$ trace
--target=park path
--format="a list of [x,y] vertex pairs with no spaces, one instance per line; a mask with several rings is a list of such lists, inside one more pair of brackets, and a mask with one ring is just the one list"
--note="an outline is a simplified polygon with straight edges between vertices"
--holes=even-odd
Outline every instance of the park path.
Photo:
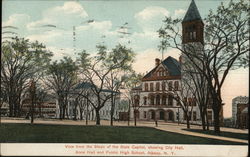
[[[201,137],[223,140],[235,142],[239,142],[246,143],[248,144],[248,140],[239,139],[227,137],[218,136],[210,135],[182,130],[186,128],[186,124],[169,123],[163,122],[158,122],[158,126],[156,127],[154,122],[142,121],[138,121],[136,126],[141,126],[152,127],[160,130],[183,134],[185,135],[189,135]],[[34,123],[37,124],[45,124],[74,125],[86,125],[85,121],[84,120],[80,121],[66,120],[61,120],[41,119],[35,119]],[[1,123],[30,123],[30,120],[20,119],[1,118]],[[248,129],[241,130],[243,129],[238,129],[221,127],[221,131],[224,131],[236,133],[248,133]],[[114,126],[128,126],[128,123],[123,121],[117,122],[119,121],[114,121]],[[109,126],[110,125],[110,121],[102,120],[101,125]],[[201,129],[201,126],[195,125],[191,125],[192,130],[193,129]],[[88,121],[88,125],[95,125],[95,121]],[[130,120],[130,126],[134,126],[134,122]]]

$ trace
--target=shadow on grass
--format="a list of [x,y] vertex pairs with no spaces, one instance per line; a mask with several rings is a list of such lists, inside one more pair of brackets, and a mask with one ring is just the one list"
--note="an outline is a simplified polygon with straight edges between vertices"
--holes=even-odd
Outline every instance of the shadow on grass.
[[183,130],[193,132],[205,134],[219,136],[226,137],[235,138],[239,139],[248,140],[248,134],[246,133],[237,133],[231,132],[221,131],[220,135],[216,134],[213,130],[204,130],[206,131],[199,129],[181,129]]
[[146,127],[140,127],[112,126],[87,126],[71,125],[35,124],[31,125],[31,124],[6,123],[2,123],[0,129],[0,142],[3,143],[9,142],[10,143],[140,143],[169,144],[204,144],[237,145],[247,145],[242,143],[226,141],[206,138],[180,134],[159,130],[154,128]]

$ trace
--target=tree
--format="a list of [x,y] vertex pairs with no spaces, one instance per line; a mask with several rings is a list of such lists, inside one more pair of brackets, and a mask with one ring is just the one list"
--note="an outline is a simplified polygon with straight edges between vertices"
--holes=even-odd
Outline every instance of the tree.
[[111,93],[111,102],[110,121],[110,125],[113,126],[113,122],[114,118],[113,117],[115,112],[116,100],[116,94],[119,93],[120,88],[122,84],[124,81],[122,75],[127,72],[132,71],[132,64],[134,57],[135,56],[133,51],[130,49],[126,48],[126,47],[119,44],[113,49],[112,50],[104,61],[107,68],[109,68],[118,63],[120,63],[120,67],[118,67],[114,69],[112,69],[106,79],[106,84],[107,88],[114,92]]
[[248,5],[245,1],[241,0],[242,1],[236,2],[231,1],[226,7],[222,4],[217,8],[216,12],[211,11],[205,20],[205,40],[202,49],[198,50],[194,44],[191,44],[184,46],[180,43],[182,36],[179,29],[178,25],[180,22],[179,18],[174,20],[168,16],[164,21],[164,27],[159,30],[159,35],[162,39],[160,47],[164,48],[168,46],[175,48],[179,50],[184,54],[186,59],[191,62],[197,71],[203,74],[207,82],[209,90],[209,95],[211,96],[213,113],[214,113],[214,129],[216,133],[220,133],[220,113],[223,104],[221,94],[221,90],[230,70],[238,68],[248,63],[247,61],[249,58],[248,51],[249,53],[249,34],[248,30],[249,20],[249,13],[248,15],[249,10]]
[[10,42],[4,42],[1,47],[2,51],[1,66],[1,91],[4,92],[7,97],[7,102],[9,105],[9,117],[15,116],[15,117],[20,115],[20,105],[23,93],[28,88],[29,80],[33,79],[36,81],[42,76],[47,63],[51,60],[52,53],[47,51],[45,46],[42,44],[37,42],[31,42],[23,38],[16,37]]
[[128,103],[128,124],[129,126],[130,118],[130,109],[131,105],[134,113],[134,124],[136,127],[137,123],[137,115],[141,106],[140,103],[140,97],[138,97],[140,94],[140,90],[135,88],[138,87],[141,83],[142,75],[140,74],[138,74],[133,71],[123,76],[124,84],[124,86],[123,84],[125,90],[124,92],[126,99],[127,97]]
[[[182,78],[180,86],[171,86],[173,85],[168,86],[169,90],[168,92],[171,97],[176,100],[178,104],[181,108],[183,110],[185,119],[187,124],[187,127],[189,130],[190,126],[190,121],[192,116],[193,106],[194,106],[196,102],[195,101],[194,89],[192,85],[192,80],[187,78],[188,77],[183,77],[185,78]],[[167,84],[170,84],[168,83],[170,82],[166,81]],[[181,115],[177,115],[179,116]],[[177,117],[179,118],[181,117]]]
[[209,106],[210,100],[209,90],[207,81],[203,74],[196,70],[196,68],[189,62],[185,62],[181,61],[182,75],[183,80],[182,83],[186,83],[190,88],[191,89],[191,93],[194,95],[197,106],[198,105],[200,113],[202,124],[203,131],[204,130],[209,130],[209,124],[207,114],[207,110]]
[[[97,51],[98,51],[97,55],[91,58],[88,58],[88,54],[84,52],[83,56],[85,56],[86,57],[81,57],[79,61],[82,65],[82,72],[84,76],[88,81],[92,85],[91,92],[94,96],[95,97],[89,97],[85,96],[85,97],[95,110],[96,116],[96,124],[100,126],[100,116],[99,112],[102,107],[104,107],[104,106],[109,99],[114,98],[117,93],[116,91],[112,90],[107,90],[110,84],[111,84],[113,89],[119,87],[113,83],[109,84],[108,83],[107,81],[110,81],[109,76],[113,73],[112,77],[114,82],[114,73],[117,70],[123,68],[128,65],[131,60],[132,52],[133,54],[132,50],[126,48],[126,47],[119,45],[116,46],[112,51],[108,51],[106,46],[102,45],[97,45]],[[92,62],[86,62],[86,60],[91,60]],[[119,52],[119,55],[115,54]]]
[[75,63],[72,59],[68,57],[64,57],[64,58],[59,61],[60,62],[55,61],[48,65],[47,74],[47,75],[44,80],[44,82],[48,87],[51,90],[56,94],[58,102],[59,108],[59,117],[60,119],[64,119],[67,111],[66,111],[68,103],[68,99],[70,92],[74,86],[77,82],[77,72],[78,68]]

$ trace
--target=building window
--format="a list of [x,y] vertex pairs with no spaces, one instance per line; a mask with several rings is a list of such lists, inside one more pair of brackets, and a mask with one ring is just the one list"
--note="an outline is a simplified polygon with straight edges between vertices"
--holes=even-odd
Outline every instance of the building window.
[[193,114],[193,121],[196,121],[197,119],[196,111],[194,111]]
[[140,98],[139,95],[135,95],[134,98],[134,104],[135,106],[139,106],[139,102]]
[[147,118],[147,113],[148,112],[144,111],[144,118]]
[[197,103],[196,98],[193,98],[192,102],[194,107],[195,106],[196,106]]
[[191,39],[193,39],[193,34],[192,36],[193,32],[189,32],[189,39],[193,40]]
[[207,115],[208,121],[210,121],[211,123],[212,119],[212,111],[207,111]]
[[177,81],[174,82],[174,87],[175,91],[179,90],[179,82]]
[[148,83],[145,83],[145,85],[144,83],[145,91],[148,91]]
[[172,91],[172,81],[168,83],[168,90],[171,91]]
[[186,28],[188,33],[187,32],[189,40],[195,40],[196,38],[196,27],[197,26],[193,25],[191,26],[190,26]]
[[166,105],[166,96],[164,94],[162,97],[162,105]]
[[147,105],[147,97],[144,97],[144,105]]
[[152,96],[151,95],[150,100],[151,105],[154,105],[154,96]]
[[196,39],[196,32],[194,30],[193,35],[193,39]]
[[180,106],[181,105],[180,101],[177,101],[177,106]]
[[153,84],[154,83],[150,83],[150,91],[154,91]]
[[159,91],[160,89],[160,83],[158,81],[156,84],[156,91]]
[[168,97],[168,106],[173,106],[173,97],[174,96],[170,95]]
[[165,91],[165,84],[166,83],[162,82],[162,91]]
[[156,98],[156,105],[160,105],[160,95],[157,95]]

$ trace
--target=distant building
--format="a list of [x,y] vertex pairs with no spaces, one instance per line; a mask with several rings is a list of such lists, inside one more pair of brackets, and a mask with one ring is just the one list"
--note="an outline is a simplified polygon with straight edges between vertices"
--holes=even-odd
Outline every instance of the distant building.
[[237,104],[237,110],[236,119],[237,117],[236,122],[236,127],[241,129],[250,127],[248,125],[248,110],[249,104]]
[[[237,124],[237,113],[239,110],[240,112],[239,107],[242,108],[239,106],[243,106],[242,105],[243,104],[247,105],[249,102],[249,97],[245,96],[240,96],[233,98],[232,103],[232,123],[235,128]],[[241,104],[241,105],[237,106],[239,105],[237,104]]]
[[[47,96],[43,101],[38,103],[36,101],[34,104],[34,115],[35,117],[44,118],[56,118],[56,103],[55,99],[50,96]],[[31,101],[30,98],[26,97],[22,102],[21,115],[28,117],[30,114],[31,105]]]
[[1,102],[2,104],[0,110],[0,116],[8,116],[9,110],[9,104],[5,102]]
[[[93,102],[97,101],[97,99],[95,95],[91,89],[94,85],[88,82],[83,82],[76,85],[75,89],[75,93],[73,94],[72,95],[68,102],[67,106],[66,117],[70,119],[74,119],[87,120],[85,119],[92,120],[96,120],[96,112],[94,108],[87,100],[87,99],[80,95],[88,95],[89,99]],[[101,108],[99,112],[101,121],[102,120],[110,120],[111,116],[111,99],[110,99],[106,101],[105,105]],[[119,108],[118,106],[120,102],[119,93],[116,93],[115,96],[116,106],[115,106],[113,118],[115,119],[119,119]],[[104,88],[101,95],[111,94],[112,91]],[[59,107],[57,104],[57,118],[59,118]],[[75,98],[79,97],[79,99]]]

